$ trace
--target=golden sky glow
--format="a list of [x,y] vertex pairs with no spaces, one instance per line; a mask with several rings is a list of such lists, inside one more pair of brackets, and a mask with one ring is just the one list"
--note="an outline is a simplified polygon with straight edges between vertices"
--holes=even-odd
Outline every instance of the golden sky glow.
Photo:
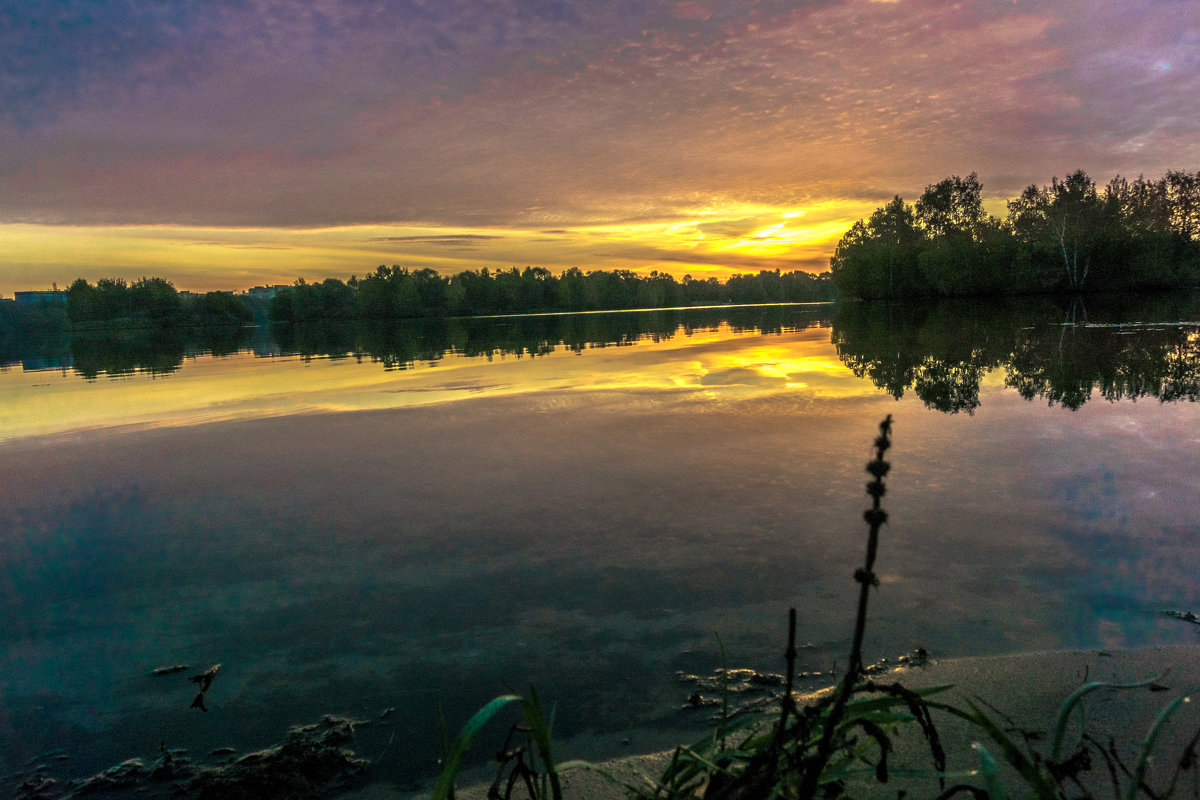
[[990,211],[1031,184],[1083,168],[1098,180],[1194,168],[1200,157],[1200,25],[1191,0],[1025,0],[1021,3],[845,0],[714,0],[587,3],[576,0],[487,4],[449,0],[410,14],[402,4],[336,1],[303,8],[269,2],[177,4],[67,0],[14,4],[0,33],[0,295],[86,278],[162,275],[182,289],[206,290],[364,274],[381,263],[453,271],[518,267],[651,270],[721,276],[766,268],[824,270],[837,239],[851,224],[897,194],[914,201],[924,187],[952,174],[978,172]]
[[311,229],[153,226],[0,225],[0,285],[10,290],[49,288],[46,278],[64,288],[75,278],[136,277],[168,273],[178,288],[196,291],[245,289],[250,286],[366,274],[380,264],[433,268],[448,274],[468,269],[542,266],[556,272],[570,268],[658,270],[681,276],[726,278],[733,273],[800,261],[793,268],[823,269],[833,245],[858,216],[871,213],[866,205],[824,202],[807,209],[781,209],[743,204],[699,209],[681,221],[595,225],[537,231],[497,228],[458,229],[369,225]]

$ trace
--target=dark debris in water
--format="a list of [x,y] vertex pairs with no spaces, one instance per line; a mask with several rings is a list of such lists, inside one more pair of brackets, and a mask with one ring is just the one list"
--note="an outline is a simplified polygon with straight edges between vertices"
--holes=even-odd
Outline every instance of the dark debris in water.
[[891,660],[885,657],[874,663],[863,668],[863,672],[867,675],[874,675],[898,668],[924,667],[928,662],[929,658],[927,651],[923,648],[918,648]]
[[[318,723],[291,728],[283,744],[216,764],[196,764],[185,751],[163,747],[159,758],[148,766],[140,759],[130,759],[85,779],[63,782],[50,775],[46,764],[38,764],[31,771],[6,778],[0,786],[16,800],[73,800],[77,798],[195,798],[199,800],[304,800],[329,797],[354,785],[369,764],[349,749],[357,721],[327,715]],[[233,754],[222,749],[221,754],[227,757]]]
[[[742,713],[775,703],[780,696],[786,683],[785,676],[777,673],[766,673],[746,668],[718,668],[709,675],[701,676],[680,671],[675,673],[677,680],[693,688],[681,708],[685,710],[720,707],[724,695],[730,704],[732,713]],[[884,658],[863,668],[864,675],[876,675],[900,667],[918,667],[928,663],[928,654],[922,647],[893,659]],[[836,667],[828,671],[798,672],[795,677],[797,684],[806,685],[811,692],[835,684],[838,678]]]
[[[717,669],[705,676],[676,671],[677,680],[693,688],[682,708],[693,709],[717,707],[722,704],[722,697],[726,697],[734,714],[747,711],[774,700],[782,691],[785,684],[785,676],[775,673],[767,673],[745,668]],[[819,681],[829,673],[800,673],[801,679]]]
[[1200,617],[1195,612],[1176,610],[1165,610],[1163,613],[1168,616],[1195,624],[1200,625]]
[[154,668],[151,672],[152,675],[157,676],[172,675],[184,671],[188,668],[187,665],[181,664],[174,664],[176,665],[161,666]]

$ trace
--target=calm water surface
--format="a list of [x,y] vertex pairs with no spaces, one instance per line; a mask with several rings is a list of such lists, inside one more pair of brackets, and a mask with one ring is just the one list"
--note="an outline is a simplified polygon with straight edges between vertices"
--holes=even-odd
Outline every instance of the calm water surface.
[[[1200,314],[1193,296],[1141,302],[911,308],[803,306],[455,322],[421,327],[257,334],[222,344],[69,341],[14,359],[0,374],[0,538],[0,768],[9,771],[60,751],[57,774],[77,778],[132,756],[155,757],[161,742],[202,755],[219,746],[246,751],[279,741],[285,728],[331,713],[388,720],[363,732],[358,751],[377,760],[374,778],[415,789],[435,773],[437,703],[454,729],[493,695],[535,683],[545,700],[557,703],[561,757],[601,757],[673,745],[704,719],[679,709],[693,688],[675,676],[719,667],[718,636],[732,665],[780,671],[788,607],[800,609],[801,669],[827,671],[849,648],[869,444],[883,415],[896,418],[885,532],[867,642],[871,657],[894,657],[920,646],[941,657],[1072,647],[1105,648],[1196,642],[1196,628],[1162,614],[1163,609],[1200,610],[1197,451],[1200,440]],[[200,713],[186,676],[216,662],[223,665]],[[180,676],[151,676],[156,666],[189,664]]]

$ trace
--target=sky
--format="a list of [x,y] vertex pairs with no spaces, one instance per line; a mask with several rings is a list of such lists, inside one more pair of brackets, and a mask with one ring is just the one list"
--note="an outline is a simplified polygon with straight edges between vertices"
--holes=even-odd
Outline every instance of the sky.
[[1195,0],[682,0],[0,0],[0,296],[82,278],[163,276],[182,289],[202,291],[367,274],[381,263],[454,272],[515,267],[656,270],[699,278],[766,269],[823,271],[841,234],[897,193],[912,203],[928,184],[976,171],[993,214],[1025,187],[1084,168],[1096,181],[1200,168],[1200,9]]

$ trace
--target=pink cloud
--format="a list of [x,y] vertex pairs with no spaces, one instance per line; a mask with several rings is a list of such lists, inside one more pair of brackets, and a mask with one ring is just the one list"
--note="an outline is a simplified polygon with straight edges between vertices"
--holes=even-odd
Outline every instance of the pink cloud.
[[686,19],[707,21],[712,15],[712,10],[706,4],[692,0],[685,2],[680,2],[676,3],[673,10],[674,16],[678,19]]
[[982,2],[950,4],[928,0],[745,4],[728,2],[412,4],[334,2],[310,7],[262,0],[240,5],[202,4],[194,18],[160,26],[143,52],[136,37],[111,36],[131,49],[92,76],[75,76],[77,91],[46,96],[55,113],[23,127],[0,121],[0,218],[7,220],[307,225],[377,222],[538,225],[662,218],[719,199],[785,204],[816,197],[884,197],[911,193],[947,174],[978,171],[988,191],[1009,193],[1081,166],[1104,180],[1115,170],[1156,173],[1200,159],[1200,41],[1186,2]]

